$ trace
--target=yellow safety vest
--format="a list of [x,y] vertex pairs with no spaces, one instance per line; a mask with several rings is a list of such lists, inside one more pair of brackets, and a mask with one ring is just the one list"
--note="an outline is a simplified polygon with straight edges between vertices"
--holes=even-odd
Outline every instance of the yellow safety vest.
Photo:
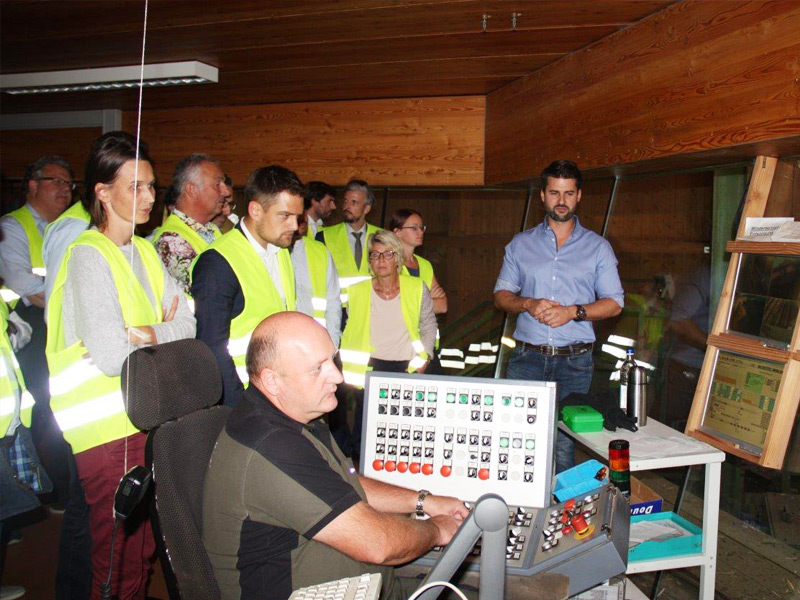
[[[209,246],[208,242],[194,230],[182,219],[173,213],[164,222],[154,233],[152,237],[154,245],[163,233],[172,233],[176,234],[188,242],[197,255]],[[217,227],[212,227],[215,239],[221,238],[221,234]]]
[[288,250],[283,248],[277,253],[282,285],[286,298],[286,303],[282,300],[261,258],[252,246],[242,231],[234,229],[223,235],[208,247],[206,251],[215,250],[226,259],[237,278],[244,298],[244,310],[231,321],[229,339],[227,347],[241,381],[246,384],[250,381],[245,366],[246,351],[253,331],[262,320],[274,313],[288,310],[293,312],[296,308],[296,296],[294,272]]
[[139,431],[128,419],[121,390],[121,377],[107,376],[94,365],[80,340],[66,347],[62,318],[63,295],[70,257],[74,248],[81,245],[91,246],[99,252],[109,265],[118,295],[123,318],[127,326],[152,325],[163,321],[162,303],[165,273],[161,262],[153,247],[147,240],[134,236],[132,240],[144,265],[150,287],[155,297],[155,305],[151,302],[122,252],[109,238],[95,230],[86,230],[68,248],[60,267],[48,305],[49,318],[46,351],[50,374],[51,409],[66,439],[75,454],[128,436]]
[[313,313],[313,318],[324,327],[327,327],[326,315],[327,303],[327,273],[329,252],[325,245],[310,238],[305,238],[304,244],[308,269],[312,290],[312,296],[311,300]]
[[[15,219],[22,227],[26,235],[28,242],[29,254],[32,270],[35,275],[45,276],[45,267],[42,255],[43,238],[37,227],[36,223],[28,205],[27,204],[9,214],[9,216]],[[4,285],[0,294],[3,300],[10,303],[11,307],[15,307],[19,298],[18,294]]]
[[[340,351],[342,362],[342,369],[345,382],[359,388],[364,386],[366,372],[370,370],[368,363],[374,349],[371,344],[370,329],[372,280],[356,283],[350,289],[350,301],[348,321],[342,336]],[[401,307],[404,321],[416,355],[409,363],[408,372],[413,372],[424,365],[429,358],[422,343],[419,328],[423,288],[423,280],[401,274],[399,278]]]
[[0,438],[5,437],[16,410],[17,394],[21,394],[20,403],[20,420],[23,425],[30,428],[32,409],[34,402],[32,395],[27,391],[10,339],[7,332],[9,309],[5,302],[0,301]]
[[361,239],[363,251],[360,268],[357,268],[349,243],[348,234],[345,223],[341,223],[333,226],[327,227],[323,230],[324,242],[331,254],[339,276],[342,306],[346,306],[348,302],[348,288],[354,284],[372,278],[369,270],[368,247],[368,241],[371,236],[382,229],[368,223],[366,227],[365,236]]
[[[419,276],[425,283],[428,287],[431,291],[433,282],[434,272],[432,265],[427,259],[415,254],[419,268]],[[402,273],[406,275],[410,275],[409,271],[405,263],[402,268]]]
[[45,232],[45,236],[47,235],[47,231],[57,223],[69,218],[73,218],[85,222],[88,228],[91,219],[90,215],[81,202],[77,201],[66,210],[54,221],[48,224]]

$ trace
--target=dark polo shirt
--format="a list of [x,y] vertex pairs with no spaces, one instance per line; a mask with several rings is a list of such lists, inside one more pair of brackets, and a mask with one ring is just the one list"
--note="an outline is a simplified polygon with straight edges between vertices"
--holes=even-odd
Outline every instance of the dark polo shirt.
[[332,580],[373,572],[382,572],[384,585],[381,598],[399,597],[399,585],[394,585],[393,569],[359,562],[328,546],[313,540],[313,536],[343,512],[366,497],[350,461],[342,455],[321,418],[305,426],[284,415],[254,387],[250,386],[234,409],[218,439],[206,476],[203,503],[203,538],[224,600],[286,600],[294,589]]

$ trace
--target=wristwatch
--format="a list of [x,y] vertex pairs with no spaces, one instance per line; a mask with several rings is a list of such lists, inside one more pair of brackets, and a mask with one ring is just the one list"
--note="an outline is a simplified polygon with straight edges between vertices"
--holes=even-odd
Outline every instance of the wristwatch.
[[425,515],[424,508],[424,504],[426,497],[431,493],[427,490],[422,489],[418,493],[415,510],[416,517],[421,518]]
[[576,305],[576,317],[572,320],[579,322],[586,320],[587,316],[585,308],[581,305]]

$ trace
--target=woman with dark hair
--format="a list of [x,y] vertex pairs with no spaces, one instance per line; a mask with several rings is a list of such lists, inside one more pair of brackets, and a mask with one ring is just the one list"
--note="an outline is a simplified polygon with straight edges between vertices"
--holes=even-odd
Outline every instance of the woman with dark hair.
[[154,202],[154,173],[146,148],[125,132],[109,132],[94,142],[86,165],[84,206],[91,217],[91,226],[68,247],[48,301],[48,336],[46,353],[50,370],[51,407],[65,438],[71,445],[90,510],[93,579],[91,599],[100,599],[102,586],[113,563],[112,594],[121,600],[144,598],[150,558],[154,550],[153,535],[145,515],[127,520],[117,532],[113,560],[110,564],[114,495],[120,479],[131,465],[144,464],[145,435],[128,420],[120,387],[122,365],[129,353],[136,348],[195,336],[195,321],[183,294],[167,274],[151,243],[134,235],[135,225],[147,222]]
[[444,290],[436,279],[431,262],[415,254],[416,247],[422,246],[426,229],[420,213],[412,209],[398,209],[392,216],[388,229],[394,233],[403,245],[404,259],[403,274],[421,277],[429,289],[433,304],[435,314],[442,314],[447,312],[447,298]]

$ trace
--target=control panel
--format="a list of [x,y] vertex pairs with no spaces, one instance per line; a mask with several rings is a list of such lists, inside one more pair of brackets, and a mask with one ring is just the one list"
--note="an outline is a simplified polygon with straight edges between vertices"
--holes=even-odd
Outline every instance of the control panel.
[[412,489],[426,489],[435,494],[450,495],[472,502],[487,492],[496,493],[509,504],[541,508],[549,505],[553,472],[553,450],[556,431],[556,383],[442,376],[369,372],[366,377],[360,471],[364,476]]

